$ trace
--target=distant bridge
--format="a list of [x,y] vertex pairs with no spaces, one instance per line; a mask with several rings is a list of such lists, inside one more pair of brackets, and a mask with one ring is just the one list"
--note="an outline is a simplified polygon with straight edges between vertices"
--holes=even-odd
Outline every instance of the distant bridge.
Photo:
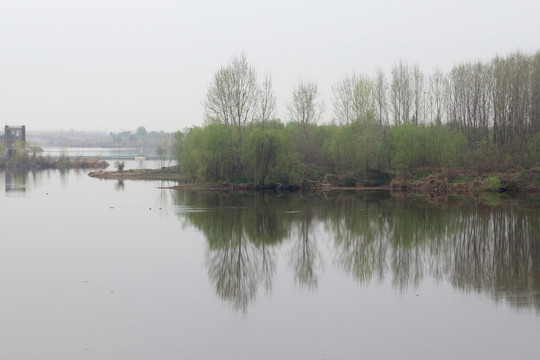
[[17,142],[22,142],[22,148],[25,148],[26,144],[26,129],[25,125],[17,126],[11,126],[5,125],[4,134],[4,141],[5,151],[8,158],[12,157],[15,151],[15,147]]

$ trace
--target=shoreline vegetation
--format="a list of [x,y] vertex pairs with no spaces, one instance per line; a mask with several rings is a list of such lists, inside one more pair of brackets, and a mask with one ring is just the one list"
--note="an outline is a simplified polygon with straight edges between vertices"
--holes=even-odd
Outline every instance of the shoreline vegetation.
[[[58,158],[52,158],[40,156],[44,149],[36,145],[31,145],[22,141],[16,140],[11,156],[7,156],[7,152],[0,141],[0,169],[14,169],[31,170],[54,169],[105,169],[110,165],[107,161],[101,160],[97,157],[90,157],[86,158],[76,157],[68,157],[67,148],[63,148]],[[6,153],[6,157],[1,155]]]
[[540,50],[534,54],[515,53],[483,62],[464,62],[445,73],[438,71],[425,75],[418,66],[401,62],[396,64],[389,75],[379,71],[373,76],[353,73],[336,82],[332,88],[332,123],[320,123],[325,108],[316,81],[298,81],[287,103],[287,122],[275,117],[276,101],[269,76],[259,79],[256,71],[242,54],[216,71],[208,87],[204,104],[205,125],[191,127],[175,134],[174,149],[180,172],[196,184],[219,184],[223,187],[258,189],[322,189],[326,188],[386,186],[396,192],[414,192],[455,194],[483,192],[538,192],[540,161]]
[[[418,66],[400,62],[394,66],[389,76],[381,71],[372,76],[353,73],[336,82],[332,88],[332,123],[320,123],[325,108],[316,81],[298,81],[287,104],[287,121],[276,118],[276,100],[269,75],[261,79],[243,54],[216,71],[209,84],[204,102],[205,123],[175,133],[171,144],[163,144],[157,152],[161,155],[171,150],[178,166],[156,170],[101,171],[90,173],[92,177],[114,179],[170,180],[179,182],[178,188],[197,190],[253,191],[278,190],[387,189],[395,193],[423,193],[432,201],[449,196],[474,196],[481,193],[540,193],[540,50],[533,54],[515,53],[483,62],[466,62],[456,66],[446,73],[439,71],[424,75]],[[144,133],[142,126],[136,133]]]
[[133,180],[155,180],[174,181],[179,183],[178,185],[165,187],[170,189],[198,191],[225,191],[229,192],[244,191],[316,191],[321,192],[337,190],[388,190],[394,193],[411,193],[422,194],[435,201],[438,197],[459,196],[477,196],[483,193],[540,193],[540,168],[512,172],[480,173],[465,173],[458,170],[433,172],[429,170],[407,177],[396,177],[385,182],[365,181],[348,178],[340,178],[332,174],[305,180],[301,185],[293,186],[278,185],[268,186],[255,185],[252,181],[233,182],[227,181],[211,183],[199,183],[178,172],[178,166],[159,169],[146,169],[119,171],[105,171],[101,170],[89,173],[90,177],[102,179]]

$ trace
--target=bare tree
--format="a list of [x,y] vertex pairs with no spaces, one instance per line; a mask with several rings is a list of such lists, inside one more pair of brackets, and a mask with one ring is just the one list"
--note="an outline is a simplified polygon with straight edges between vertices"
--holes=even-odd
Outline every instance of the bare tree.
[[267,75],[264,80],[260,86],[259,91],[259,114],[258,119],[262,124],[263,127],[268,120],[275,116],[276,104],[276,99],[273,90],[271,78]]
[[405,63],[401,62],[392,69],[392,79],[390,87],[390,99],[393,111],[394,122],[397,126],[409,120],[413,99],[413,92],[411,74],[409,67]]
[[494,111],[494,139],[498,146],[516,150],[523,145],[523,140],[529,136],[534,127],[532,125],[531,110],[536,104],[530,102],[531,96],[534,92],[534,76],[539,76],[533,72],[534,66],[533,57],[518,52],[504,58],[497,58],[492,62],[493,66],[493,85]]
[[341,125],[348,125],[355,122],[366,122],[374,120],[375,114],[375,99],[373,85],[370,79],[365,76],[352,74],[343,79],[341,82],[333,86],[333,100],[335,120]]
[[320,119],[324,110],[324,107],[323,103],[318,101],[319,94],[317,82],[306,82],[300,81],[297,86],[293,91],[293,95],[292,102],[289,103],[287,107],[289,112],[289,117],[291,121],[303,124],[316,125]]
[[377,115],[377,120],[380,125],[387,125],[388,121],[388,109],[387,100],[388,84],[384,73],[382,70],[378,70],[375,76],[374,85],[374,93],[376,105]]
[[421,120],[421,117],[425,116],[423,111],[425,99],[424,86],[424,76],[420,69],[418,65],[414,65],[412,70],[413,90],[414,108],[413,119],[413,123],[416,127]]
[[428,80],[428,98],[429,120],[437,125],[441,125],[443,117],[445,90],[444,92],[445,84],[444,86],[445,78],[443,73],[439,70],[435,70]]
[[491,108],[491,68],[481,63],[465,63],[453,68],[449,74],[446,88],[448,105],[447,112],[449,122],[456,125],[468,139],[470,145],[473,146],[487,137]]
[[334,97],[332,99],[334,110],[334,119],[338,124],[343,126],[348,125],[354,121],[352,91],[353,93],[353,86],[352,82],[351,77],[347,77],[342,81],[332,87]]
[[304,161],[310,161],[312,142],[312,136],[311,134],[313,126],[318,123],[324,110],[324,104],[318,100],[319,95],[317,82],[306,82],[300,81],[297,86],[293,91],[292,101],[287,105],[290,120],[298,124],[299,134],[298,140],[304,156]]
[[540,50],[535,55],[531,57],[531,72],[530,87],[531,85],[530,94],[530,118],[531,134],[534,134],[540,132]]
[[259,95],[259,89],[255,70],[248,64],[245,55],[233,58],[230,64],[221,68],[216,72],[212,81],[207,90],[207,97],[204,105],[207,122],[217,122],[236,129],[241,140],[244,127],[255,119],[257,114],[257,107]]

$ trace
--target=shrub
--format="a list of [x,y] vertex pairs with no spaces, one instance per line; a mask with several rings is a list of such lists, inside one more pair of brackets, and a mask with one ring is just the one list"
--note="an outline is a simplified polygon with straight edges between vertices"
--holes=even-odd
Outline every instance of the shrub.
[[123,161],[116,161],[115,163],[115,167],[118,171],[122,172],[124,170],[125,164]]

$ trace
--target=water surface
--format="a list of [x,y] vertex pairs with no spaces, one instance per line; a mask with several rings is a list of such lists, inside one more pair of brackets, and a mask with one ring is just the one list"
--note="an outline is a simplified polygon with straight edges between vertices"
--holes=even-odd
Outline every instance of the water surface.
[[0,170],[0,214],[3,227],[0,256],[0,359],[336,359],[369,358],[451,359],[462,358],[520,359],[536,357],[540,349],[540,211],[529,203],[511,200],[492,207],[472,202],[434,206],[422,201],[393,199],[388,192],[343,192],[327,194],[234,194],[183,192],[160,189],[166,182],[100,180],[87,177],[87,170],[56,170],[17,172]]

